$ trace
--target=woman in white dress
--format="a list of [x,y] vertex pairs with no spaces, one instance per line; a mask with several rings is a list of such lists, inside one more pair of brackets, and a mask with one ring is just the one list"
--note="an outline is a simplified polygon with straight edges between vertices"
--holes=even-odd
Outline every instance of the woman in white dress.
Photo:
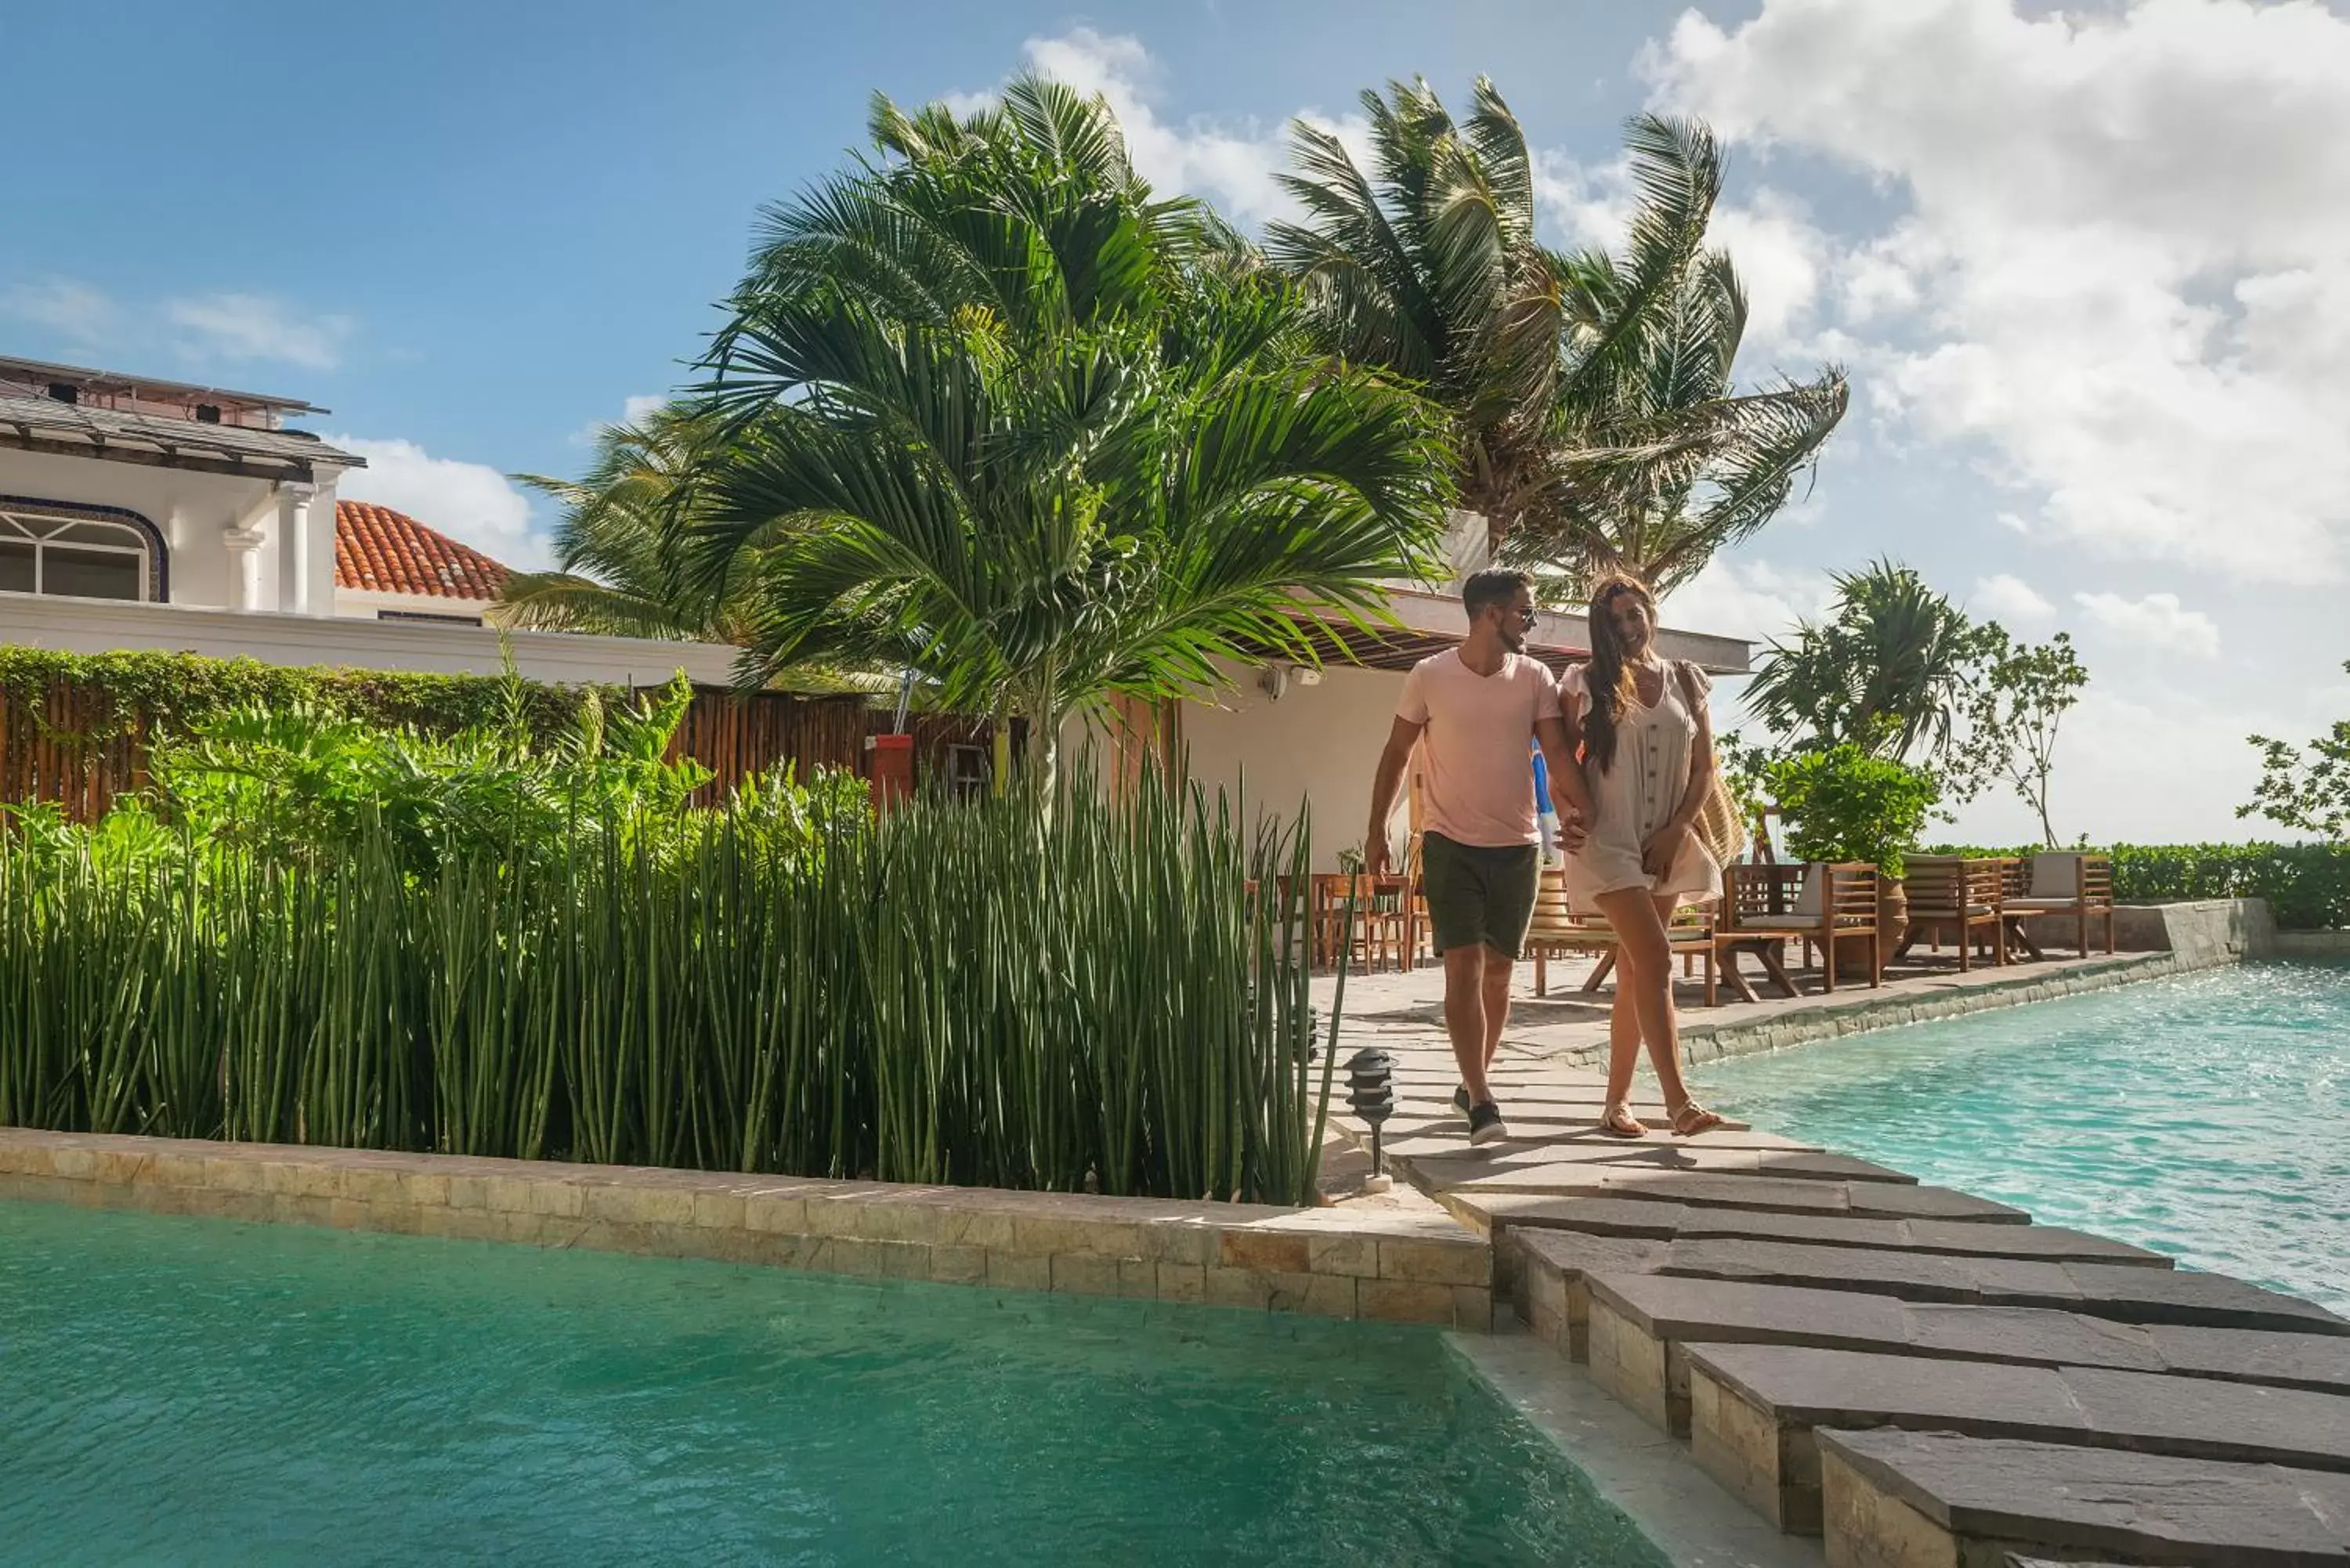
[[1655,605],[1647,587],[1630,576],[1609,576],[1598,584],[1588,611],[1593,658],[1567,673],[1560,692],[1570,747],[1581,760],[1576,805],[1584,816],[1586,841],[1567,859],[1564,878],[1571,908],[1603,914],[1617,935],[1617,983],[1611,1019],[1608,1082],[1600,1130],[1614,1137],[1640,1137],[1648,1130],[1628,1112],[1631,1081],[1641,1042],[1645,1039],[1674,1132],[1686,1137],[1721,1125],[1721,1118],[1691,1099],[1681,1075],[1668,931],[1679,905],[1719,897],[1722,871],[1691,827],[1711,785],[1713,767],[1707,678],[1694,664],[1659,659],[1655,651]]

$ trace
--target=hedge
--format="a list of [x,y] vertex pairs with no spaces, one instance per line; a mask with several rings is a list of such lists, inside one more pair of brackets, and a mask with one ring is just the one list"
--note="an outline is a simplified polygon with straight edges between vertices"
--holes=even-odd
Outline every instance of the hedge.
[[[2116,901],[2139,904],[2220,898],[2261,898],[2268,902],[2282,929],[2319,929],[2350,928],[2350,844],[2208,844],[2156,846],[2116,844],[2102,851],[2112,856]],[[1975,846],[1935,846],[1931,854],[2028,856],[2042,846],[1985,848]]]
[[0,647],[0,697],[45,728],[44,711],[53,693],[70,693],[77,699],[73,732],[52,737],[88,744],[134,732],[141,717],[176,733],[231,708],[253,701],[277,707],[306,700],[344,717],[392,727],[411,726],[440,734],[495,722],[505,713],[510,685],[518,685],[524,711],[536,735],[546,740],[576,726],[586,690],[501,677],[281,667],[248,658],[221,659],[183,653],[116,652],[86,655],[21,647]]

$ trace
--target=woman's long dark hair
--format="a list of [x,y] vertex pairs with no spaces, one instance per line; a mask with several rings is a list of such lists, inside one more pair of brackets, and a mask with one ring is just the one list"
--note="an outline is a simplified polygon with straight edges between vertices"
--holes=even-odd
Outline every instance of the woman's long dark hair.
[[1596,584],[1587,616],[1592,651],[1585,674],[1590,706],[1583,720],[1584,755],[1604,774],[1611,767],[1616,754],[1617,728],[1627,702],[1637,698],[1636,676],[1626,664],[1626,651],[1616,630],[1612,601],[1625,594],[1634,594],[1648,607],[1653,629],[1656,607],[1653,595],[1642,581],[1627,574],[1610,573]]

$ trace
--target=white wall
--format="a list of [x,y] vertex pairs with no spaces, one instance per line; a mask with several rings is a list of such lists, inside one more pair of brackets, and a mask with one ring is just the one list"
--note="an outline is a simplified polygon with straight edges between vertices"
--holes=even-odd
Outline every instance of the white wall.
[[696,683],[729,683],[737,649],[729,647],[544,632],[501,632],[487,628],[228,611],[174,605],[135,605],[0,594],[0,642],[88,653],[123,650],[184,651],[222,658],[246,656],[282,666],[483,674],[499,674],[508,650],[520,675],[552,682],[606,682],[647,686],[665,683],[681,668]]
[[[257,555],[262,609],[276,609],[290,597],[281,593],[287,581],[277,492],[271,479],[237,477],[105,460],[0,449],[0,494],[123,508],[143,514],[163,533],[169,548],[168,593],[173,604],[224,608],[235,605],[237,593],[223,534],[234,527],[256,529],[265,536]],[[329,614],[333,604],[334,480],[339,472],[323,467],[308,516],[307,571],[314,613]]]
[[[1191,777],[1210,788],[1246,789],[1251,814],[1293,818],[1302,799],[1311,803],[1315,868],[1335,872],[1338,849],[1360,846],[1366,828],[1374,772],[1389,732],[1405,676],[1399,672],[1332,666],[1325,669],[1319,685],[1302,686],[1294,674],[1277,701],[1260,688],[1254,666],[1231,669],[1232,684],[1215,693],[1214,702],[1187,702],[1180,720]],[[1388,830],[1391,843],[1399,846],[1406,829],[1406,789],[1400,787]]]

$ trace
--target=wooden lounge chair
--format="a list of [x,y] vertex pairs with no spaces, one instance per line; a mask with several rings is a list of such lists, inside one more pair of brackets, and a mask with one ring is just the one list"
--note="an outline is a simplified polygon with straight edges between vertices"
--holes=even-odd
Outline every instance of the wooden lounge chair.
[[1716,944],[1746,943],[1765,936],[1801,940],[1819,947],[1824,991],[1835,991],[1837,943],[1867,940],[1870,987],[1881,985],[1885,957],[1878,919],[1878,871],[1874,865],[1811,863],[1804,865],[1737,865],[1725,868],[1725,896],[1715,935]]
[[[1578,917],[1568,906],[1562,870],[1547,867],[1541,872],[1534,913],[1525,948],[1534,960],[1536,997],[1547,996],[1546,967],[1549,957],[1596,952],[1601,960],[1580,988],[1586,993],[1596,993],[1613,968],[1618,939],[1603,919]],[[1717,1004],[1717,969],[1710,919],[1700,908],[1683,907],[1668,932],[1669,947],[1686,960],[1702,960],[1704,1005]]]
[[2007,918],[2073,915],[2077,922],[2077,947],[2083,958],[2089,955],[2091,919],[2101,914],[2105,927],[2105,951],[2111,955],[2116,950],[2111,859],[2107,856],[2073,852],[2047,852],[2009,864],[2002,902]]
[[1970,970],[1978,929],[1988,937],[1993,962],[2002,966],[2008,962],[2007,927],[2002,909],[2005,862],[1997,858],[1913,855],[1908,858],[1906,879],[1908,928],[1894,956],[1904,956],[1922,934],[1950,931],[1957,941],[1957,965],[1961,973]]

